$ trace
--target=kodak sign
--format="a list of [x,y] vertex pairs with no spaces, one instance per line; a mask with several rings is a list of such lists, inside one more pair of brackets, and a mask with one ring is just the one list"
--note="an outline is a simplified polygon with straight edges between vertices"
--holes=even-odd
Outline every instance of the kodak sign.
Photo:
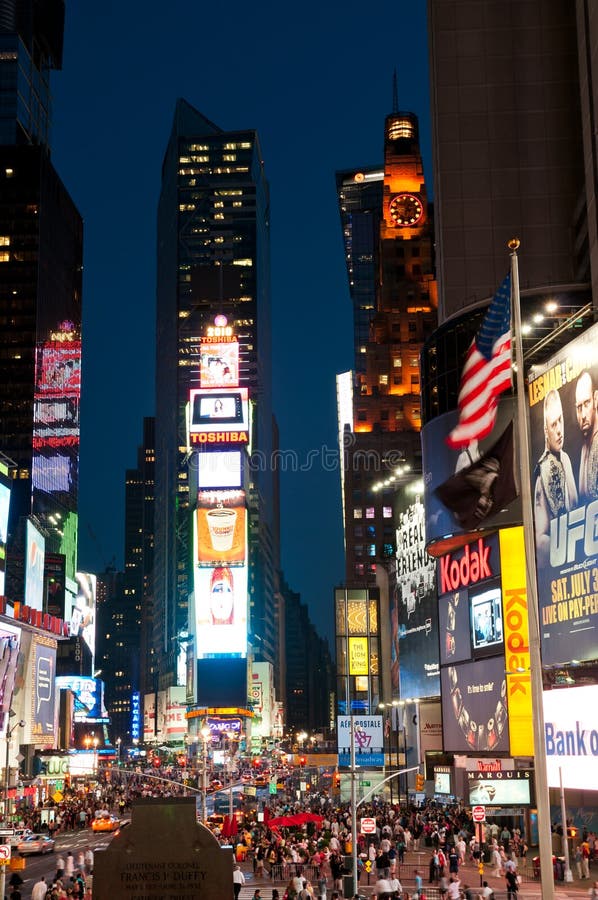
[[495,574],[492,569],[490,557],[491,547],[481,536],[478,541],[466,546],[460,555],[449,553],[442,557],[439,562],[440,578],[440,594],[458,590],[490,578]]
[[533,756],[533,731],[529,639],[529,622],[527,601],[524,540],[522,526],[499,531],[499,542],[502,564],[502,586],[503,632],[505,644],[505,661],[509,725],[510,751],[511,756]]

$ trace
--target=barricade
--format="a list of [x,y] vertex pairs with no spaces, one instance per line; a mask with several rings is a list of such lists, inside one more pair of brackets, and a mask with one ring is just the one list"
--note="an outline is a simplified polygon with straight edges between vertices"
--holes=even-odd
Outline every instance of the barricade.
[[317,866],[307,863],[284,862],[273,864],[270,868],[270,876],[273,881],[280,881],[285,882],[295,875],[315,884],[318,878],[318,874],[319,870]]

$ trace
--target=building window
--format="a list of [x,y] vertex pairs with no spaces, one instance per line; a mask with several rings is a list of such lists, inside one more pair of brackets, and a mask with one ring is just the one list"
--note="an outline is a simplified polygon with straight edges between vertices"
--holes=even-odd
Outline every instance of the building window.
[[402,366],[402,358],[400,357],[395,357],[393,360],[393,367],[396,368],[401,368]]
[[383,518],[392,518],[392,507],[388,506],[384,506],[383,509]]
[[375,544],[371,544],[369,545],[368,546],[368,556],[373,557],[377,556],[376,555],[376,546]]
[[355,525],[357,526],[354,526],[354,537],[357,538],[362,538],[363,536],[363,526],[359,525]]
[[374,519],[375,517],[375,508],[373,507],[369,507],[367,508],[366,509],[366,519]]
[[382,374],[380,375],[379,376],[379,384],[382,385],[388,385],[388,375],[386,374]]
[[[357,421],[359,422],[363,422],[367,421],[367,411],[365,410],[358,410],[357,415]],[[366,389],[367,391],[367,386]]]
[[356,576],[363,576],[365,572],[365,568],[364,563],[356,563],[354,568]]
[[353,511],[353,515],[354,519],[361,519],[363,514],[362,508],[354,508]]
[[364,550],[364,546],[360,544],[359,545],[355,545],[354,552],[356,557],[360,557],[363,556]]
[[388,421],[389,419],[389,410],[387,409],[383,409],[385,410],[381,410],[381,421]]

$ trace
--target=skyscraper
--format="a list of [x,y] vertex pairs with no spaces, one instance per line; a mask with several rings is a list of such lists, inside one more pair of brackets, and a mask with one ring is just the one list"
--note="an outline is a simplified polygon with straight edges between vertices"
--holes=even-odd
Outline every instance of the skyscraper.
[[[595,64],[596,26],[590,14],[591,2],[570,3],[563,0],[508,0],[501,4],[480,1],[473,6],[462,0],[428,0],[433,130],[434,179],[441,322],[456,312],[490,297],[508,269],[506,242],[515,235],[521,239],[520,272],[522,290],[563,285],[597,284],[598,233],[596,223],[596,98],[592,91],[592,68]],[[596,270],[590,274],[590,258]]]
[[270,462],[274,430],[271,403],[271,359],[269,257],[269,196],[257,134],[253,131],[224,131],[184,101],[179,99],[164,161],[158,218],[156,447],[156,492],[153,629],[159,690],[177,683],[177,663],[187,635],[189,600],[194,589],[191,514],[197,499],[190,496],[189,466],[201,454],[186,455],[190,390],[200,387],[201,340],[218,316],[224,316],[238,344],[239,362],[238,385],[248,392],[252,413],[251,446],[265,463],[248,472],[244,485],[248,511],[248,612],[249,642],[257,658],[274,662],[279,646],[275,599],[279,551],[274,479]]
[[32,515],[45,540],[46,558],[52,565],[53,612],[65,616],[65,600],[76,593],[75,571],[76,563],[81,343],[82,220],[50,160],[49,138],[51,121],[49,70],[61,67],[64,3],[59,0],[7,0],[0,9],[0,208],[0,449],[17,463],[18,474],[11,497],[6,592],[11,599],[22,600],[25,587],[24,558],[27,551],[24,518]]

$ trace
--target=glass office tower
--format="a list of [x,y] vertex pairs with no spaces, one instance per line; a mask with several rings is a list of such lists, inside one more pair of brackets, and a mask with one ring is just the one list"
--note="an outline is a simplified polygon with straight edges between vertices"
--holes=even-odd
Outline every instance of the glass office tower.
[[[259,449],[264,459],[269,461],[272,447],[270,300],[269,269],[269,196],[257,134],[253,131],[223,131],[186,102],[179,99],[163,166],[158,215],[156,444],[156,492],[153,627],[157,671],[156,690],[177,684],[177,662],[187,633],[189,596],[193,590],[191,513],[186,446],[186,411],[190,388],[198,386],[200,338],[218,315],[225,315],[239,342],[239,384],[248,389],[253,411],[253,450]],[[275,604],[278,545],[275,487],[270,464],[250,474],[246,489],[249,512],[249,639],[258,658],[274,662],[278,648]]]

